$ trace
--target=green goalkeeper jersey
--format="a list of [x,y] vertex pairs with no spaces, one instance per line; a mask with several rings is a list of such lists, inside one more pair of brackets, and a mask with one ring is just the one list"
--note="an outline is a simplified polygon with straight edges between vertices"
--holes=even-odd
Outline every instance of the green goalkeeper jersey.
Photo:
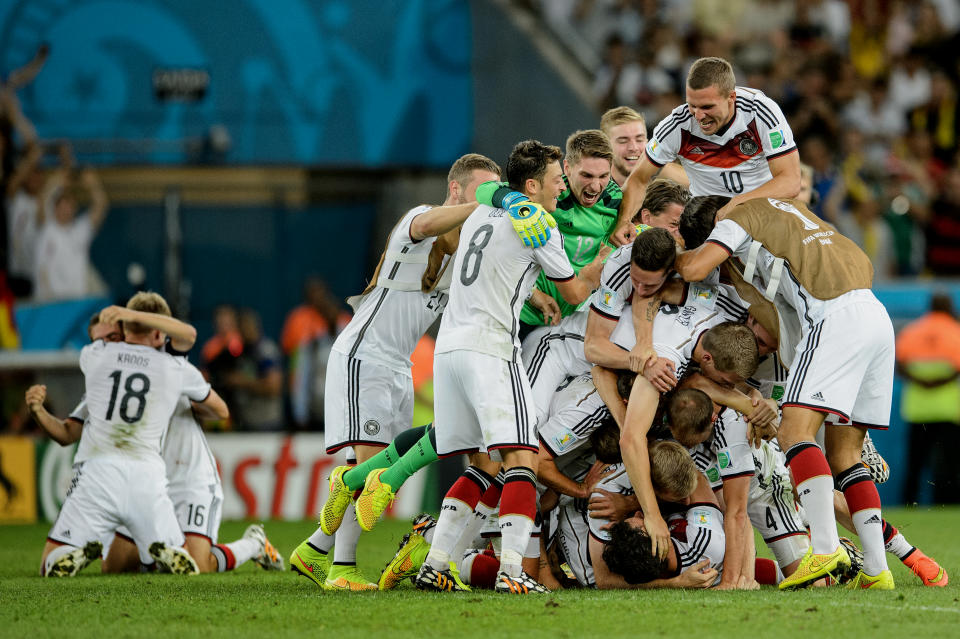
[[[575,272],[579,273],[580,269],[595,259],[603,243],[608,243],[608,237],[616,229],[622,196],[621,188],[611,179],[597,203],[588,208],[581,205],[574,196],[566,176],[564,178],[567,189],[559,196],[557,208],[552,214],[557,223],[557,228],[563,235],[565,252]],[[578,307],[565,301],[554,283],[541,273],[536,282],[536,288],[556,299],[564,318],[574,312]],[[520,317],[522,322],[532,325],[544,325],[544,320],[540,311],[531,306],[529,302],[524,305]],[[496,206],[492,201],[497,190],[484,185],[476,191],[478,203]]]

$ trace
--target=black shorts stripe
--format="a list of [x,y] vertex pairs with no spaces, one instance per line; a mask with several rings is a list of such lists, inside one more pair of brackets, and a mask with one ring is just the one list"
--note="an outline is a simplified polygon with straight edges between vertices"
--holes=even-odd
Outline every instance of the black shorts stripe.
[[562,340],[564,336],[559,334],[547,333],[538,342],[536,349],[527,369],[527,373],[531,384],[535,383],[544,362],[550,351],[553,342],[557,340]]
[[359,333],[356,340],[349,353],[350,358],[355,356],[358,349],[367,330],[377,316],[377,314],[380,309],[389,290],[390,289],[382,289],[382,292],[370,316],[364,324]]
[[797,372],[786,394],[786,398],[785,402],[795,402],[799,400],[799,394],[801,391],[808,371],[819,343],[824,321],[820,321],[807,336],[807,345],[801,356],[797,369]]
[[530,262],[519,279],[510,303],[511,313],[511,340],[514,344],[512,361],[516,363],[519,352],[517,344],[517,336],[519,329],[519,309],[517,309],[517,302],[522,288],[527,275],[534,267],[539,266],[537,262]]

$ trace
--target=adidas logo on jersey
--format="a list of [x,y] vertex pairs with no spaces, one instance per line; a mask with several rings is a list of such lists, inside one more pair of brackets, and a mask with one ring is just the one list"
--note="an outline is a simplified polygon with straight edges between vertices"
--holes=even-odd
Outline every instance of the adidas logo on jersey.
[[695,154],[702,155],[706,153],[698,146],[690,150],[690,154]]
[[62,537],[69,538],[71,537],[71,533],[69,529],[68,529],[61,533],[61,535]]
[[824,401],[824,398],[821,392],[817,392],[813,394],[812,393],[811,398],[818,401]]

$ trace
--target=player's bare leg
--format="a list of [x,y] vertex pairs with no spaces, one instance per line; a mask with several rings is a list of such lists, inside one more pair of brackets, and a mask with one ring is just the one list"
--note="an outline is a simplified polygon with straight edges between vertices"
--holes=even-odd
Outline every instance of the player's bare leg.
[[793,574],[783,580],[780,584],[781,590],[805,585],[837,570],[838,566],[849,566],[849,558],[840,544],[833,509],[833,479],[830,467],[824,454],[815,442],[815,437],[825,418],[822,412],[794,406],[785,406],[777,439],[786,456],[786,464],[809,523],[811,534],[811,547]]
[[107,554],[101,565],[101,571],[105,574],[110,574],[139,572],[141,564],[138,550],[135,543],[127,537],[116,534],[115,535]]

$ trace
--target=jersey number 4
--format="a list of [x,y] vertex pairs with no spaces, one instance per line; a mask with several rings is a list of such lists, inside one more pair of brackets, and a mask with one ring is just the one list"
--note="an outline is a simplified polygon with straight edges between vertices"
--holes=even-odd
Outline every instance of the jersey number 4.
[[[150,379],[142,373],[133,373],[127,377],[124,387],[124,393],[120,401],[119,416],[125,423],[132,424],[140,420],[144,413],[146,402],[146,395],[150,388]],[[114,380],[109,403],[105,418],[108,421],[112,420],[114,411],[119,393],[122,371],[116,369],[108,376]],[[134,399],[136,404],[136,411],[131,415],[132,408],[131,403]]]

